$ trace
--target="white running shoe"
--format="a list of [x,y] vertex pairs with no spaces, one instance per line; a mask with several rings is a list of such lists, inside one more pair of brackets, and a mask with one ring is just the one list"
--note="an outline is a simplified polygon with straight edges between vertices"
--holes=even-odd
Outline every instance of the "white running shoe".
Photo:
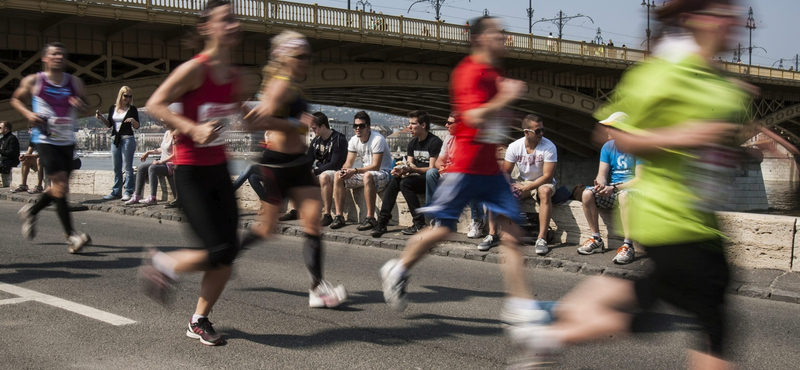
[[86,234],[82,232],[73,232],[73,234],[68,237],[68,249],[69,253],[74,254],[78,252],[87,244],[91,242],[91,238]]
[[309,291],[309,307],[314,308],[332,308],[337,306],[347,300],[347,293],[345,289],[342,285],[334,286],[323,279],[317,287]]
[[406,288],[408,280],[408,276],[395,276],[390,273],[392,270],[400,261],[399,259],[392,259],[383,265],[380,270],[380,275],[382,283],[382,288],[385,300],[395,311],[402,311],[407,307],[406,296]]
[[540,238],[536,240],[535,249],[535,253],[539,255],[544,255],[548,253],[549,249],[547,243],[545,239]]
[[468,234],[467,232],[467,237],[472,239],[477,238],[481,238],[483,235],[484,222],[482,221],[477,221],[473,220],[469,227]]
[[589,255],[603,250],[604,246],[604,243],[602,239],[596,239],[593,237],[591,237],[586,240],[582,246],[577,249],[577,253],[584,255]]
[[635,251],[633,247],[626,244],[622,244],[624,245],[617,249],[617,253],[612,261],[617,264],[627,264],[633,261],[635,256]]
[[23,221],[21,229],[22,235],[24,236],[29,240],[33,240],[36,234],[35,227],[36,216],[30,214],[30,210],[33,205],[31,204],[25,204],[18,212],[19,218]]

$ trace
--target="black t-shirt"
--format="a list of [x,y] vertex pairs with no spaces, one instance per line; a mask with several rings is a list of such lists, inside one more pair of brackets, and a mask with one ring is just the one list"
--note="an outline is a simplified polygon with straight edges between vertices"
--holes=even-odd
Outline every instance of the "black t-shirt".
[[347,153],[347,141],[344,135],[332,129],[332,133],[327,140],[323,140],[319,135],[313,139],[309,148],[309,153],[313,158],[313,165],[315,174],[318,175],[327,170],[340,170],[346,161]]
[[414,157],[414,164],[418,167],[428,167],[430,164],[430,159],[432,156],[436,157],[441,151],[443,143],[441,139],[429,132],[425,140],[421,141],[415,137],[409,142],[407,152],[407,157]]

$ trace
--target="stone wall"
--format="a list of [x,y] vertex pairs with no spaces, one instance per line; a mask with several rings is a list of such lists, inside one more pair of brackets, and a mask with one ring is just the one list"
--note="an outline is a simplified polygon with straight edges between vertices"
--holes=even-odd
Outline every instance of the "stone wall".
[[800,181],[800,172],[798,169],[794,159],[789,157],[782,158],[776,157],[765,157],[763,162],[761,164],[761,169],[763,176],[763,180],[768,181],[794,181],[792,182]]

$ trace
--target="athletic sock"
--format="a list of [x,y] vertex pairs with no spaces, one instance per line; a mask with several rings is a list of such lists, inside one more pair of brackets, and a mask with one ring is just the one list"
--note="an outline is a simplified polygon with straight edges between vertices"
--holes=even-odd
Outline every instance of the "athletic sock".
[[597,241],[601,241],[602,239],[601,235],[599,234],[601,233],[593,233],[591,234],[592,238],[593,238]]
[[49,193],[43,192],[36,203],[31,207],[30,212],[31,215],[35,215],[39,213],[43,209],[50,205],[53,200]]
[[624,244],[629,246],[631,247],[633,246],[633,242],[629,239],[625,239],[624,242]]
[[193,316],[192,314],[191,322],[192,324],[197,323],[201,318],[205,318],[208,316],[198,315],[194,314]]
[[306,241],[304,247],[304,256],[306,265],[312,278],[312,289],[317,287],[322,280],[322,248],[320,236],[306,234]]
[[66,198],[52,198],[52,201],[56,204],[56,208],[58,216],[67,236],[72,235],[73,231],[72,223]]
[[152,263],[154,268],[168,277],[173,280],[177,280],[177,275],[175,271],[175,266],[177,265],[177,261],[165,253],[159,252],[152,256]]
[[516,310],[539,310],[540,308],[537,301],[532,299],[514,297],[510,297],[506,299],[505,304],[506,309],[513,311]]

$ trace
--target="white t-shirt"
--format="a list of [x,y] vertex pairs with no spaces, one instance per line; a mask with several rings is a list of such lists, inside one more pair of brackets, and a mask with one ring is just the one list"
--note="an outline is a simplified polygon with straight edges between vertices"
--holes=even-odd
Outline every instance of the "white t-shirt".
[[380,167],[380,170],[390,171],[392,167],[392,160],[391,151],[384,137],[377,132],[371,131],[370,136],[366,143],[361,141],[357,136],[353,136],[348,143],[348,152],[356,153],[361,160],[364,167],[370,166],[372,164],[373,154],[384,153]]
[[161,158],[165,158],[171,155],[173,146],[172,143],[173,141],[171,131],[167,130],[164,134],[161,145],[160,144],[161,152]]
[[[510,144],[505,155],[504,160],[516,164],[520,173],[519,177],[525,180],[531,181],[535,180],[543,175],[543,164],[546,162],[557,162],[557,151],[556,146],[549,140],[543,137],[531,154],[528,154],[525,145],[525,138],[523,137]],[[553,184],[557,183],[553,178]]]
[[116,130],[118,133],[120,129],[124,119],[127,113],[127,110],[122,112],[119,112],[121,111],[115,109],[113,116],[113,118],[115,125]]

